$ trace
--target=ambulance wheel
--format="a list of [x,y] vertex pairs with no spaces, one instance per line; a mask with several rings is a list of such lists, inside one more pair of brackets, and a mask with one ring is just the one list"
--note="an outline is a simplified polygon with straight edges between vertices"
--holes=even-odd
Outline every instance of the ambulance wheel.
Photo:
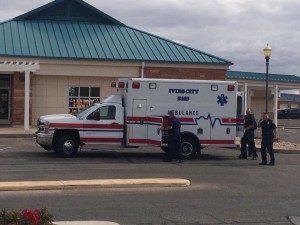
[[58,140],[55,146],[55,152],[59,154],[61,156],[67,158],[73,157],[77,152],[78,150],[78,145],[75,139],[72,135],[62,135]]
[[183,159],[192,159],[195,155],[197,151],[197,147],[195,141],[192,139],[188,137],[183,137],[181,140],[181,152]]
[[167,153],[168,147],[161,147],[161,148],[165,153],[166,151]]

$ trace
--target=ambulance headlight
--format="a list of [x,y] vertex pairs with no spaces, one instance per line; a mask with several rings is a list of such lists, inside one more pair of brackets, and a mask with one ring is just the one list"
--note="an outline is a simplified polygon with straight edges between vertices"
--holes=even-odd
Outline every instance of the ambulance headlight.
[[47,121],[39,120],[38,123],[38,128],[39,128],[38,132],[47,133],[49,132],[49,121]]

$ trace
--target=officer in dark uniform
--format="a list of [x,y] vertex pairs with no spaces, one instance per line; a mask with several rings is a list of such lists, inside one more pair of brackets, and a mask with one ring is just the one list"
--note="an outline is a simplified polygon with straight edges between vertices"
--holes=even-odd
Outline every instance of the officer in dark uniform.
[[241,155],[239,155],[239,158],[242,159],[247,159],[247,145],[248,143],[249,152],[249,156],[252,157],[253,160],[257,158],[257,154],[255,146],[254,136],[255,124],[255,119],[253,115],[251,114],[251,110],[248,108],[246,111],[244,129],[244,135],[241,139]]
[[183,162],[182,158],[181,149],[181,143],[180,132],[181,124],[178,118],[175,117],[174,110],[171,110],[168,112],[169,116],[168,126],[164,128],[160,128],[163,130],[167,130],[168,132],[168,141],[167,160],[165,161],[172,161],[172,160],[174,156],[178,159],[179,163],[181,163]]
[[[273,149],[273,144],[274,138],[277,139],[277,127],[269,117],[270,116],[266,113],[264,113],[263,117],[264,118],[259,121],[258,127],[261,127],[262,129],[262,135],[261,150],[262,162],[258,165],[275,165],[275,159]],[[267,149],[270,156],[270,162],[271,163],[267,164],[267,158],[266,149]]]

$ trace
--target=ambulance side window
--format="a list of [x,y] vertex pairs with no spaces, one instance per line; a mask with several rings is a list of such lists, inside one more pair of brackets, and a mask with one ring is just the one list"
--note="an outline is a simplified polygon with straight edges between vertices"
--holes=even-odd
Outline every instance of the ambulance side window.
[[240,115],[242,115],[242,111],[243,109],[242,108],[243,104],[243,100],[242,96],[237,96],[237,113],[238,117]]
[[100,120],[115,120],[116,116],[116,107],[114,106],[104,106],[106,107],[101,107],[100,110]]
[[116,107],[114,106],[104,106],[102,107],[101,107],[96,110],[87,117],[87,120],[115,120],[116,116]]

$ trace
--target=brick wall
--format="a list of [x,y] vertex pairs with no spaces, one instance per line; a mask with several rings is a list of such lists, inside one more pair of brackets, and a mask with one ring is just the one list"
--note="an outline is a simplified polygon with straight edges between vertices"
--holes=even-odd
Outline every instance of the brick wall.
[[155,78],[176,79],[185,79],[204,80],[225,80],[226,78],[226,69],[213,69],[191,68],[179,68],[159,67],[145,67],[144,70],[144,77],[147,78]]
[[[18,72],[16,72],[12,75],[11,94],[11,99],[12,97],[11,106],[11,121],[12,125],[24,125],[24,111],[25,91],[25,75]],[[30,99],[30,115],[33,115],[32,114],[32,86],[32,76],[31,74]],[[30,117],[30,124],[32,124],[31,116]]]

